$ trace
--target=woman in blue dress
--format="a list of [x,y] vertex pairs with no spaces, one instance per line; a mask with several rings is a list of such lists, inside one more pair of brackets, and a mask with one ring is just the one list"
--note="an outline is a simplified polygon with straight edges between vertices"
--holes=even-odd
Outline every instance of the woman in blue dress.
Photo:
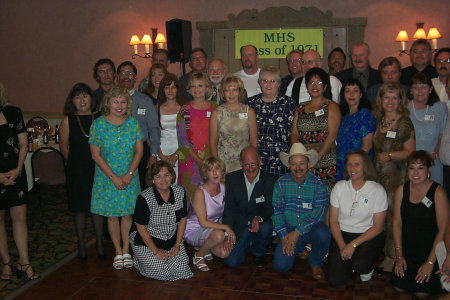
[[372,140],[375,129],[375,121],[370,111],[370,103],[367,99],[362,85],[357,79],[349,79],[342,88],[340,97],[341,101],[339,105],[342,116],[342,120],[339,129],[337,139],[337,172],[336,181],[342,180],[346,154],[352,150],[363,150],[369,154],[372,161],[373,159],[373,145]]
[[412,84],[410,88],[410,93],[413,99],[408,102],[408,109],[410,113],[410,118],[414,126],[416,141],[416,150],[427,150],[432,156],[434,165],[431,169],[431,180],[443,185],[443,165],[438,156],[442,137],[446,124],[448,112],[445,103],[440,101],[435,91],[430,78],[426,75],[422,73],[417,73],[412,79]]
[[[129,231],[132,224],[131,216],[135,208],[135,202],[140,191],[139,176],[137,168],[142,157],[143,149],[142,139],[143,135],[136,119],[131,116],[132,100],[127,90],[120,87],[114,87],[104,96],[102,107],[103,115],[93,122],[89,141],[92,157],[96,164],[91,204],[91,213],[108,217],[108,230],[115,249],[116,255],[112,264],[115,269],[130,268],[134,265],[129,251]],[[121,237],[124,244],[120,245]],[[119,225],[119,216],[121,221]]]

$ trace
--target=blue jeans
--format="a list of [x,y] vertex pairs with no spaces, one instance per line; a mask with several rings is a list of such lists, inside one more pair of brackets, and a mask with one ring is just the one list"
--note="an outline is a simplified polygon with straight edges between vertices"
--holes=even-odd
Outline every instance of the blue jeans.
[[[328,250],[330,244],[331,236],[329,227],[322,222],[313,225],[309,233],[300,236],[294,250],[294,255],[290,256],[283,254],[282,247],[282,242],[280,241],[275,250],[273,265],[274,269],[279,272],[285,272],[291,269],[294,263],[296,255],[300,252],[303,252],[306,244],[309,243],[312,245],[312,249],[309,255],[309,263],[311,267],[322,267],[324,258]],[[296,229],[294,228],[288,228],[288,233]]]
[[249,247],[253,255],[258,257],[265,255],[266,247],[272,236],[273,226],[271,220],[268,220],[260,224],[258,232],[251,232],[246,228],[239,238],[236,242],[229,256],[223,260],[229,267],[233,268],[239,266],[244,260]]

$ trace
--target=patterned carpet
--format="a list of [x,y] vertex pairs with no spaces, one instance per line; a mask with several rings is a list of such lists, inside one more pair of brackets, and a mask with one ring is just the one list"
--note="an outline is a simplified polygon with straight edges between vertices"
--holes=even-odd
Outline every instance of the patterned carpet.
[[[30,192],[30,201],[28,205],[27,218],[28,226],[29,250],[30,260],[35,271],[40,274],[68,255],[76,251],[77,245],[77,241],[73,224],[73,219],[68,210],[66,194],[64,185],[55,187],[41,188],[42,202],[42,206],[39,206],[37,194],[34,192]],[[14,275],[11,281],[0,281],[0,299],[2,299],[10,293],[27,283],[25,279],[19,279]],[[17,251],[12,236],[12,229],[11,220],[8,212],[5,218],[8,237],[8,247],[12,262],[15,267],[18,261]],[[86,225],[86,241],[91,241],[94,237],[92,225],[89,218]]]

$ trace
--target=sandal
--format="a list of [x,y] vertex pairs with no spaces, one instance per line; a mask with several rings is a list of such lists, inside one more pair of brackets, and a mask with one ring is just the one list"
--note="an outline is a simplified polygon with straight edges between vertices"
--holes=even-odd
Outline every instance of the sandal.
[[210,268],[204,263],[202,263],[200,262],[205,260],[205,258],[201,256],[197,256],[195,252],[194,254],[193,259],[193,264],[201,271],[205,272],[210,271]]
[[204,259],[208,261],[209,261],[213,260],[213,256],[211,252],[211,250],[208,250],[206,254],[204,255]]
[[[29,264],[18,264],[18,267],[20,266],[20,270],[19,268],[17,268],[17,277],[20,278],[21,278],[23,275],[25,279],[29,281],[35,280],[40,278],[40,276],[33,271],[31,275],[29,276],[27,272],[28,270],[31,266],[31,264],[27,263]],[[25,270],[24,268],[25,266]]]
[[133,262],[132,257],[130,254],[124,254],[123,257],[123,267],[127,268],[131,268],[133,266]]
[[113,267],[117,270],[123,269],[124,264],[123,257],[122,255],[116,255],[114,258],[113,263]]
[[7,273],[3,273],[3,271],[2,269],[2,274],[0,275],[0,279],[4,281],[8,281],[12,279],[13,274],[12,273],[12,265],[10,261],[6,263],[2,263],[3,265],[3,269],[7,266],[10,268],[10,272],[9,274]]

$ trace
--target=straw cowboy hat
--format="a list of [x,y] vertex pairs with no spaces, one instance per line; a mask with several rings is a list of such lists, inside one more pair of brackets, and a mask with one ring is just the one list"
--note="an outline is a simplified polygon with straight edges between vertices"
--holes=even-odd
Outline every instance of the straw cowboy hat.
[[285,166],[289,167],[289,158],[292,156],[297,155],[301,155],[306,156],[311,164],[311,168],[313,166],[317,163],[318,159],[318,155],[317,151],[312,149],[308,151],[306,149],[302,143],[294,143],[291,147],[289,154],[285,152],[284,151],[280,152],[279,156],[281,161]]

